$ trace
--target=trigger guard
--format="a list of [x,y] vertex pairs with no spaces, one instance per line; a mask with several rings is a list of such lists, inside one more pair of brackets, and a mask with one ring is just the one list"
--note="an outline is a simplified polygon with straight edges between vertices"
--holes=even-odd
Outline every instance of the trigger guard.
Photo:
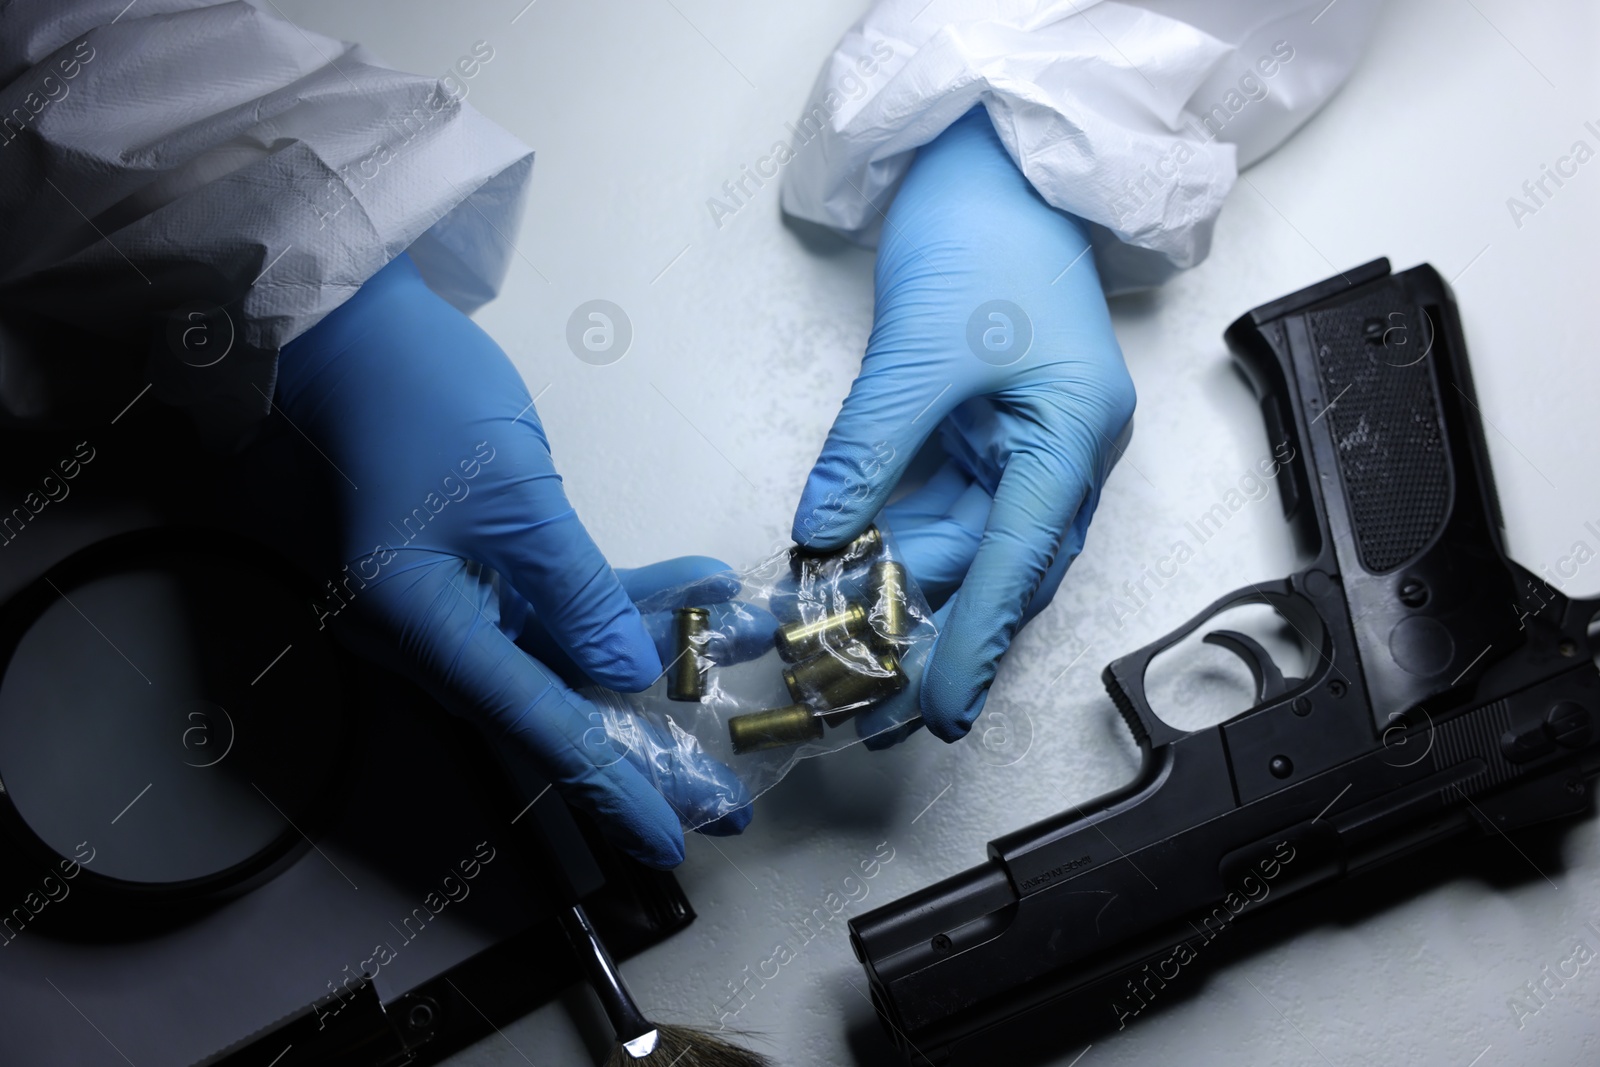
[[[1311,646],[1315,647],[1324,661],[1329,660],[1331,651],[1328,627],[1309,599],[1295,589],[1291,578],[1259,584],[1235,591],[1210,604],[1183,626],[1155,642],[1113,661],[1102,671],[1102,682],[1140,747],[1158,747],[1178,740],[1191,733],[1172,726],[1155,715],[1144,692],[1144,676],[1152,660],[1201,628],[1210,619],[1235,607],[1255,603],[1267,604],[1292,625]],[[1304,679],[1285,680],[1274,663],[1271,669],[1282,682],[1283,691],[1264,700],[1277,699],[1304,683]],[[1259,648],[1251,638],[1237,635]]]

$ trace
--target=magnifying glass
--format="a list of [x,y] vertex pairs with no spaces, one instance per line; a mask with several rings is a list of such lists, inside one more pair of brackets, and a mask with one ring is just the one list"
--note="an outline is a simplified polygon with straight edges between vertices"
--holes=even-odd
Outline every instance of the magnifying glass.
[[297,859],[334,812],[343,768],[352,747],[354,719],[344,655],[317,625],[309,582],[258,546],[207,531],[158,530],[116,537],[71,556],[0,609],[0,848],[14,855],[6,864],[21,888],[51,875],[113,910],[226,898],[259,884]]

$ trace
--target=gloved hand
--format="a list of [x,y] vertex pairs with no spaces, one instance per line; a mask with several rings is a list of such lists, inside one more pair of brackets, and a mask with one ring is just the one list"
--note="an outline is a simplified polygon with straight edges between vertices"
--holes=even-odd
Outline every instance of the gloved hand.
[[946,614],[919,693],[922,716],[931,733],[949,742],[965,735],[982,709],[999,662],[1021,624],[1048,603],[1082,545],[1103,484],[1131,422],[1136,397],[1111,326],[1083,223],[1042,200],[1006,153],[983,108],[976,108],[920,149],[886,217],[876,264],[875,321],[861,368],[801,496],[792,531],[797,543],[825,550],[847,543],[873,519],[928,436],[938,426],[954,467],[885,514],[885,523],[900,537],[895,511],[926,515],[942,495],[966,515],[951,514],[952,536],[935,536],[927,557],[939,574],[918,573],[919,558],[908,548],[908,566],[926,588],[959,574],[963,530],[977,505],[963,475],[992,497],[981,539]]
[[[512,757],[526,759],[571,802],[588,810],[616,844],[648,864],[669,868],[684,858],[680,821],[697,821],[706,774],[727,797],[746,797],[737,777],[720,765],[674,779],[683,784],[677,795],[660,795],[604,732],[600,712],[570,688],[558,671],[616,689],[642,691],[662,674],[662,658],[633,601],[702,577],[701,593],[711,599],[721,562],[684,558],[619,576],[607,563],[568,503],[525,384],[500,348],[469,319],[429,290],[409,257],[401,254],[333,313],[281,352],[275,403],[320,457],[337,506],[328,560],[332,582],[326,621],[363,651],[415,679],[453,712],[473,720]],[[710,829],[737,833],[749,820],[744,807]],[[527,654],[525,646],[558,661],[556,671]],[[732,597],[738,586],[729,578],[719,595]]]

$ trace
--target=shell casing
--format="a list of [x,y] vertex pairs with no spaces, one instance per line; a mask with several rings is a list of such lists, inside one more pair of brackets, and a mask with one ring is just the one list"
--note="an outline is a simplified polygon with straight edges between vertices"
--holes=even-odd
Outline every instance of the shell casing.
[[796,745],[822,738],[824,731],[822,718],[809,707],[797,704],[733,717],[728,720],[728,729],[733,751],[737,754]]
[[703,651],[709,629],[709,611],[703,607],[679,608],[674,617],[674,660],[670,668],[668,682],[668,698],[675,701],[699,701],[704,694],[707,661]]
[[[819,712],[828,726],[836,726],[849,719],[857,712],[900,691],[909,682],[893,653],[872,653],[859,660],[842,657],[831,652],[824,652],[804,662],[792,665],[783,671],[783,677],[792,699]],[[866,651],[860,642],[852,642],[859,651]]]
[[797,547],[790,550],[790,565],[796,578],[802,578],[808,570],[814,573],[826,565],[832,563],[843,567],[874,557],[881,551],[883,542],[882,535],[875,525],[871,525],[853,540],[835,551],[819,552]]
[[786,662],[795,663],[804,660],[828,646],[840,646],[868,627],[869,618],[866,608],[858,604],[851,604],[845,610],[816,620],[795,622],[780,627],[775,633],[774,642],[780,655]]
[[868,587],[872,601],[871,620],[876,633],[891,644],[899,644],[909,636],[912,626],[907,594],[908,580],[906,569],[901,563],[889,560],[883,560],[874,564],[869,572]]

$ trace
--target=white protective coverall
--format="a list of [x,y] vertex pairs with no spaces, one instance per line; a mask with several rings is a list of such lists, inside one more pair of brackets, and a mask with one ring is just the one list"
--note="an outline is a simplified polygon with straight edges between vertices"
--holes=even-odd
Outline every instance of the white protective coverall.
[[1109,294],[1151,286],[1205,259],[1216,216],[1239,171],[1269,153],[1315,113],[1347,79],[1371,34],[1380,0],[953,0],[881,0],[846,34],[816,80],[798,127],[821,140],[797,153],[784,174],[783,209],[873,244],[885,210],[915,151],[976,105],[983,104],[1009,154],[1046,201],[1089,222],[1099,274]]
[[[278,348],[314,325],[402,251],[409,250],[431,288],[467,312],[495,296],[508,267],[532,164],[533,152],[464,102],[466,71],[430,78],[389,70],[362,48],[301,29],[266,8],[201,0],[13,0],[0,13],[0,416],[29,421],[116,409],[151,381],[158,396],[208,416],[213,427],[247,422],[268,412]],[[222,316],[194,312],[219,304]]]
[[[201,0],[15,0],[0,7],[0,418],[29,422],[115,409],[144,383],[213,422],[244,423],[269,411],[277,349],[311,327],[402,250],[409,249],[431,287],[468,312],[494,296],[506,274],[534,154],[463,101],[460,78],[415,76],[385,68],[362,48],[297,28],[266,8]],[[824,67],[798,125],[821,142],[798,151],[784,178],[783,209],[869,242],[915,150],[976,104],[984,103],[1007,149],[1045,199],[1091,224],[1100,274],[1110,292],[1150,285],[1205,258],[1212,225],[1238,170],[1271,150],[1316,111],[1348,76],[1373,25],[1378,0],[1102,0],[883,0],[847,33]],[[212,331],[195,346],[193,321]],[[227,358],[207,362],[227,342]]]

